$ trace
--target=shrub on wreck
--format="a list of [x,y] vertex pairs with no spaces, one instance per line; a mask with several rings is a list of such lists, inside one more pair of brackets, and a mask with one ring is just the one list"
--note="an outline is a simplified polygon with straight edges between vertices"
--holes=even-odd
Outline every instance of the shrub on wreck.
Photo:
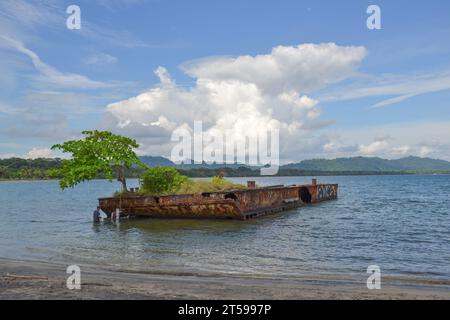
[[184,194],[197,194],[205,192],[215,192],[228,190],[239,189],[244,189],[247,187],[241,184],[237,184],[227,180],[221,177],[215,176],[211,180],[207,181],[203,180],[193,180],[189,179],[183,183],[177,193]]
[[141,193],[144,194],[154,195],[177,194],[196,194],[206,192],[214,192],[235,189],[243,189],[246,187],[240,184],[236,184],[225,179],[217,176],[208,181],[202,180],[193,180],[179,173],[175,168],[169,167],[155,167],[147,170],[143,176],[141,183]]
[[175,168],[169,167],[155,167],[153,168],[149,168],[144,174],[141,181],[141,189],[143,193],[150,194],[156,194],[154,195],[176,193],[180,189],[181,185],[189,179],[187,177],[180,174]]

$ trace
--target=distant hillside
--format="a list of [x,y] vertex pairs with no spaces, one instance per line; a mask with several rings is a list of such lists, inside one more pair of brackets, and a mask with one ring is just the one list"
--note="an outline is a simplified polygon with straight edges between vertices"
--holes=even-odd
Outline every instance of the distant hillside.
[[410,156],[409,157],[393,160],[389,160],[376,157],[365,157],[339,158],[331,160],[323,159],[305,160],[298,163],[290,164],[281,167],[285,169],[289,169],[315,171],[359,171],[382,172],[450,172],[450,162],[442,160],[438,160],[429,158],[423,158]]
[[243,167],[246,168],[258,168],[260,167],[256,167],[248,166],[244,164],[215,164],[217,163],[209,164],[205,163],[199,164],[188,163],[186,164],[182,163],[184,164],[176,165],[177,168],[186,170],[199,169],[205,168],[206,169],[216,169],[225,168],[238,169]]
[[0,159],[0,180],[13,180],[36,179],[50,179],[50,170],[60,168],[61,166],[61,159],[35,159],[33,160],[17,158],[10,158],[8,159]]
[[[294,163],[280,166],[284,171],[291,170],[314,172],[374,172],[419,172],[429,173],[438,172],[450,172],[450,162],[442,160],[410,156],[404,158],[392,160],[383,159],[378,157],[359,157],[328,159],[320,159],[304,160],[298,163]],[[158,166],[168,166],[186,170],[214,169],[227,168],[233,169],[246,168],[255,170],[259,167],[253,167],[242,164],[231,164],[227,165],[221,164],[193,164],[189,163],[177,165],[170,160],[166,158],[158,156],[143,156],[139,158],[146,164],[151,167]]]
[[141,161],[150,167],[161,166],[170,167],[174,167],[185,170],[198,169],[206,168],[207,169],[218,169],[226,167],[227,168],[232,168],[237,169],[241,167],[250,167],[243,164],[209,164],[205,163],[199,164],[189,163],[189,162],[178,165],[166,158],[161,156],[140,156]]
[[[300,162],[281,166],[277,175],[282,176],[318,176],[341,175],[376,175],[425,173],[430,174],[439,173],[450,174],[450,162],[446,161],[427,158],[409,157],[393,160],[377,158],[353,157],[355,158],[341,158],[330,160],[323,159],[305,160]],[[246,177],[259,176],[260,172],[259,167],[251,167],[239,164],[230,165],[212,164],[192,164],[176,165],[168,159],[160,156],[143,156],[139,158],[149,167],[160,166],[176,167],[181,172],[190,177],[209,177],[217,175],[223,170],[228,177]],[[50,174],[50,170],[60,168],[62,164],[62,159],[41,159],[29,160],[16,158],[0,159],[0,180],[48,179],[55,177]],[[145,169],[135,167],[127,172],[127,177],[141,177]],[[97,178],[105,178],[104,174],[99,174]]]
[[150,167],[160,166],[165,167],[173,167],[177,166],[170,160],[166,158],[159,156],[139,156],[140,160],[145,164]]

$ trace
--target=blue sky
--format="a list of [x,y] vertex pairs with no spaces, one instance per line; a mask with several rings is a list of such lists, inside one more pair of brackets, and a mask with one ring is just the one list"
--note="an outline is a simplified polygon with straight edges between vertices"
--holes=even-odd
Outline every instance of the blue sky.
[[[141,0],[81,1],[6,1],[0,3],[0,157],[19,156],[27,157],[52,156],[48,148],[55,143],[78,137],[81,130],[97,128],[110,130],[134,137],[141,143],[140,154],[170,155],[170,132],[177,126],[202,119],[207,127],[242,131],[237,119],[243,119],[254,130],[277,126],[281,128],[280,144],[283,162],[318,157],[328,158],[363,155],[395,158],[411,155],[426,156],[450,160],[450,2],[445,0],[409,1],[148,1]],[[381,7],[382,30],[369,30],[366,26],[367,8],[371,3]],[[76,3],[81,9],[81,30],[66,29],[66,7]],[[216,95],[230,101],[230,105],[213,102]],[[252,116],[237,116],[236,104]],[[276,47],[288,50],[289,54],[276,55]],[[271,62],[282,66],[271,74]],[[270,88],[285,84],[276,92]]]

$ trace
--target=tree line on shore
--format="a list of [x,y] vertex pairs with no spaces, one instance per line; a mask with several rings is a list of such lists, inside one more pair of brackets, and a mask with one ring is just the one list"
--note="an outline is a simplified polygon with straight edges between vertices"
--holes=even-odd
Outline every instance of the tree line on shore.
[[0,180],[21,180],[44,179],[59,178],[57,177],[52,177],[50,173],[53,169],[60,168],[61,164],[61,159],[32,159],[12,158],[7,159],[0,159]]
[[[35,180],[58,179],[62,178],[62,174],[55,174],[53,170],[62,168],[62,159],[57,158],[51,159],[32,159],[11,158],[7,159],[0,159],[0,180]],[[242,166],[237,168],[224,167],[210,168],[205,167],[185,169],[176,168],[181,174],[190,177],[212,177],[217,176],[220,172],[224,172],[226,177],[253,177],[261,175],[259,169]],[[366,171],[331,171],[303,170],[288,168],[281,168],[276,176],[311,176],[356,175],[407,174],[413,172],[391,171],[382,172]],[[126,174],[126,178],[138,178],[142,177],[145,171],[143,168],[130,168]],[[96,176],[97,179],[103,179],[107,178],[105,173],[100,172]]]
[[[126,178],[142,178],[149,169],[155,166],[150,164],[147,160],[158,160],[156,167],[171,167],[180,174],[187,177],[212,177],[223,175],[230,177],[254,177],[260,175],[260,168],[241,165],[223,166],[213,165],[197,166],[182,165],[177,166],[169,160],[161,157],[138,157],[135,150],[140,146],[135,140],[106,131],[83,131],[84,138],[79,140],[72,140],[52,146],[52,149],[57,149],[70,156],[66,159],[55,158],[51,159],[24,159],[20,158],[0,159],[0,180],[59,179],[60,186],[64,189],[85,181],[104,178],[111,181],[115,179],[121,183],[123,190],[127,190]],[[373,175],[411,174],[418,173],[435,173],[450,174],[450,162],[442,160],[415,157],[412,156],[395,160],[359,157],[349,158],[341,158],[330,160],[323,159],[307,160],[297,163],[280,166],[277,176]]]

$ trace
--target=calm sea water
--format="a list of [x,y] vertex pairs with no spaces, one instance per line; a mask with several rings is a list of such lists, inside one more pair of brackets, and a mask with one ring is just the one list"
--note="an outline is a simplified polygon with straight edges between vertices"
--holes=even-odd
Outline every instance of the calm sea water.
[[[170,268],[202,272],[291,275],[364,272],[369,264],[378,264],[384,272],[396,275],[410,275],[450,278],[450,176],[365,176],[347,177],[321,177],[321,182],[340,183],[338,200],[265,217],[251,221],[209,221],[141,219],[124,221],[117,225],[109,222],[94,225],[91,221],[98,197],[111,195],[119,185],[105,181],[93,181],[66,191],[60,191],[56,181],[0,182],[0,257],[57,261],[71,263],[89,263],[145,270]],[[310,177],[255,178],[259,185],[306,183],[310,181]],[[231,179],[238,182],[245,182],[247,178]],[[130,186],[136,186],[138,181],[131,181]]]

